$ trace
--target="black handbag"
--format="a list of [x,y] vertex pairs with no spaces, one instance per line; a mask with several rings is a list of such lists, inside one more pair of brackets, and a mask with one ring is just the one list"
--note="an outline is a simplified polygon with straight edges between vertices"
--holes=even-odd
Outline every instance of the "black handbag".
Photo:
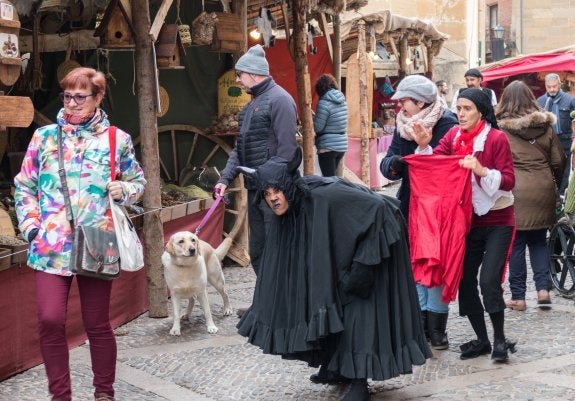
[[93,226],[75,225],[72,211],[62,155],[62,138],[61,127],[58,127],[58,152],[59,174],[61,180],[63,193],[65,200],[66,215],[72,229],[72,248],[70,258],[69,270],[74,273],[80,275],[107,280],[111,280],[120,276],[120,271],[119,254],[116,235],[114,231],[110,232]]

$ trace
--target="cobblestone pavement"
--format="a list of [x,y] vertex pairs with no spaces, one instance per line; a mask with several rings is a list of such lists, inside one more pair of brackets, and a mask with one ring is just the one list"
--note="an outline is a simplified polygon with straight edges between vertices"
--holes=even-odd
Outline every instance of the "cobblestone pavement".
[[[196,306],[192,321],[182,320],[182,336],[170,336],[171,318],[153,319],[144,314],[117,329],[118,353],[116,399],[122,401],[256,401],[337,401],[347,392],[347,386],[313,385],[308,378],[315,370],[300,362],[283,360],[276,356],[264,355],[236,333],[235,326],[238,320],[235,315],[223,317],[221,297],[210,288],[210,299],[218,334],[207,334],[200,308]],[[415,368],[413,373],[386,381],[369,383],[373,401],[386,400],[522,400],[575,400],[575,301],[552,294],[553,305],[548,309],[537,308],[535,291],[530,275],[527,297],[528,309],[524,312],[506,310],[506,335],[518,341],[517,353],[511,355],[508,364],[494,364],[488,356],[467,360],[459,360],[459,345],[475,337],[467,320],[458,316],[457,303],[451,304],[448,325],[450,348],[444,351],[434,351],[434,357],[424,365]],[[43,365],[14,376],[0,383],[0,401],[16,400],[25,401],[49,400]],[[92,400],[92,377],[87,346],[83,345],[71,351],[72,376],[74,400]],[[224,271],[233,307],[237,308],[250,304],[256,277],[250,268],[226,267]]]

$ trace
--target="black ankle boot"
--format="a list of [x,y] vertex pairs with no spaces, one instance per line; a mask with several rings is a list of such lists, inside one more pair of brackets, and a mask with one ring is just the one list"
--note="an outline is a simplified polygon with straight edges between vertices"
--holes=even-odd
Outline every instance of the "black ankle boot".
[[448,313],[436,313],[428,311],[427,313],[428,317],[428,325],[431,344],[431,348],[438,350],[443,350],[448,348],[449,344],[446,331],[447,321],[448,317]]
[[426,309],[425,311],[421,311],[421,321],[424,331],[426,340],[429,341],[430,339],[430,335],[428,325],[428,312]]
[[460,346],[461,353],[460,358],[462,360],[474,358],[491,353],[491,345],[489,341],[485,342],[478,340],[472,340]]
[[506,362],[508,359],[508,351],[515,354],[516,350],[515,347],[516,343],[508,340],[503,340],[495,339],[493,346],[493,351],[490,358],[496,362]]
[[310,376],[310,381],[317,384],[343,384],[351,382],[351,380],[339,374],[334,372],[328,371],[325,365],[321,365],[318,372]]
[[367,379],[356,379],[352,381],[349,392],[343,397],[342,401],[370,401],[371,397],[370,396],[369,389],[367,383]]

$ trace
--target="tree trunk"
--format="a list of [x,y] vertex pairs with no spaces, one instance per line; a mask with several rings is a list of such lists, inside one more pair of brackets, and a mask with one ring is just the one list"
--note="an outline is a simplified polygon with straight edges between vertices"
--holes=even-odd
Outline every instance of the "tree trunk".
[[168,317],[167,291],[161,261],[164,241],[163,234],[163,227],[160,216],[161,201],[160,184],[160,169],[157,122],[155,101],[156,97],[156,72],[152,49],[153,44],[149,35],[150,25],[149,0],[132,1],[132,13],[135,38],[136,94],[138,102],[142,158],[142,163],[147,183],[143,198],[144,209],[157,211],[144,214],[144,242],[148,281],[149,317]]
[[370,188],[370,170],[369,147],[371,123],[369,120],[369,107],[371,107],[368,101],[369,97],[368,90],[372,90],[373,86],[373,77],[368,75],[366,44],[365,22],[361,19],[358,23],[358,47],[360,94],[360,120],[361,142],[361,178],[368,188]]
[[308,69],[307,56],[307,22],[306,18],[307,2],[303,0],[294,0],[293,5],[293,24],[294,24],[292,37],[293,47],[293,55],[296,71],[296,78],[299,112],[299,117],[302,124],[304,175],[313,175],[315,170],[314,139],[315,134],[313,128],[312,107],[310,77]]

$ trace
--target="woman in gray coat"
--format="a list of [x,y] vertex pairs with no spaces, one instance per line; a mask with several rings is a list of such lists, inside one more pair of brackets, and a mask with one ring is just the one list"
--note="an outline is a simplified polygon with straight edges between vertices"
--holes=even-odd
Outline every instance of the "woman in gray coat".
[[527,270],[526,261],[526,247],[528,247],[539,304],[551,304],[548,288],[549,256],[546,240],[547,231],[557,220],[555,212],[558,200],[557,184],[561,179],[565,163],[565,156],[559,140],[552,128],[556,118],[552,113],[541,111],[532,92],[526,84],[521,81],[514,81],[505,88],[500,102],[496,107],[496,117],[500,128],[508,135],[513,156],[516,183],[513,192],[515,198],[516,232],[509,262],[509,281],[512,298],[506,301],[507,308],[522,311],[526,309],[525,295]]

